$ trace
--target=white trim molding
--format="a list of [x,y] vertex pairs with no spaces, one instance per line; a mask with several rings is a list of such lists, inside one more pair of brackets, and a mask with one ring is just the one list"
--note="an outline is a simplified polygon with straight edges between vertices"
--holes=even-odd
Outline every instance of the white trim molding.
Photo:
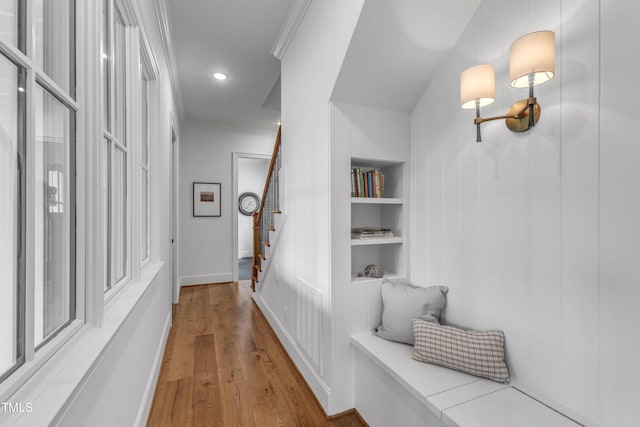
[[287,16],[281,29],[275,44],[272,48],[271,53],[279,60],[283,57],[289,44],[293,38],[299,26],[302,21],[309,6],[312,0],[294,0],[290,8]]
[[208,274],[200,275],[184,276],[180,278],[180,286],[200,285],[204,284],[232,282],[232,272],[225,272],[227,273]]
[[271,160],[271,154],[261,153],[232,152],[232,213],[232,254],[234,254],[232,257],[232,281],[239,281],[239,270],[238,257],[253,257],[253,251],[239,253],[238,231],[239,227],[238,220],[238,201],[239,193],[238,189],[239,169],[238,160],[241,158],[260,159]]
[[157,349],[152,368],[151,375],[149,376],[143,399],[134,426],[137,427],[142,427],[146,425],[149,417],[162,364],[168,338],[172,324],[172,315],[170,311],[167,315],[162,335],[162,339]]
[[184,113],[184,102],[180,85],[177,64],[173,47],[171,28],[171,23],[166,0],[155,0],[154,2],[164,51],[175,103],[178,110],[178,117],[181,122],[185,120]]

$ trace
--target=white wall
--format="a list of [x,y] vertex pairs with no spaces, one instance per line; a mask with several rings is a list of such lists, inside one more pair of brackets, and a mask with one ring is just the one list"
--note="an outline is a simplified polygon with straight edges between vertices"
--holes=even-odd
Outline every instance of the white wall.
[[[640,91],[636,85],[626,85],[639,61],[638,55],[628,55],[628,42],[640,38],[640,30],[634,22],[640,7],[621,0],[600,3],[581,0],[512,1],[484,0],[451,55],[431,83],[412,115],[413,203],[412,280],[422,285],[449,285],[447,321],[471,328],[502,328],[506,332],[508,360],[515,384],[583,421],[606,426],[634,426],[638,421],[632,410],[640,401],[640,371],[634,368],[640,356],[640,343],[637,339],[640,264],[636,261],[640,252],[640,170],[637,166],[640,149],[631,133],[635,122],[629,112]],[[508,59],[510,43],[521,35],[542,28],[556,31],[556,78],[535,89],[543,114],[537,128],[525,134],[510,133],[501,121],[483,124],[483,143],[476,144],[473,112],[459,107],[459,72],[472,65],[488,62],[496,67],[497,102],[482,111],[485,116],[504,114],[513,101],[527,97],[526,90],[511,89],[508,84]]]
[[[301,24],[281,60],[282,76],[282,132],[281,209],[286,217],[286,222],[276,250],[281,255],[272,266],[274,273],[267,276],[257,296],[271,314],[271,324],[282,339],[283,343],[326,411],[330,414],[350,408],[350,396],[344,396],[348,391],[341,387],[342,379],[333,370],[332,335],[333,321],[330,315],[330,253],[331,249],[330,226],[331,197],[329,118],[329,100],[353,31],[363,4],[363,0],[348,2],[331,0],[311,3]],[[309,331],[310,336],[298,340],[319,338],[322,351],[319,361],[312,360],[296,342],[297,324],[297,300],[301,292],[312,293],[321,306],[314,309],[320,311],[322,319],[318,324],[319,330]]]
[[[186,123],[181,127],[180,150],[180,168],[179,201],[180,205],[179,232],[180,236],[179,247],[179,272],[181,285],[187,285],[231,281],[235,256],[232,252],[233,239],[232,230],[232,215],[238,215],[232,208],[232,152],[264,154],[271,155],[277,131],[275,123],[273,132],[254,133],[222,128],[202,123]],[[212,182],[221,184],[221,217],[192,217],[192,182]]]
[[[270,162],[270,159],[247,158],[240,157],[238,160],[238,194],[239,196],[245,192],[251,192],[257,195],[261,199]],[[238,211],[238,258],[253,256],[253,217],[244,215]]]
[[[351,223],[361,224],[362,214],[361,206],[352,206],[350,196],[351,185],[350,174],[352,157],[401,162],[408,168],[410,139],[410,114],[365,107],[344,103],[336,103],[331,105],[331,134],[333,183],[332,196],[332,303],[332,322],[335,326],[332,331],[335,371],[342,379],[340,383],[340,403],[346,407],[355,407],[357,396],[353,396],[353,381],[355,369],[352,353],[351,335],[372,330],[380,324],[381,312],[380,288],[382,280],[363,280],[352,283],[352,257],[363,258],[362,247],[351,248]],[[399,227],[393,230],[405,238],[405,244],[386,249],[368,247],[365,257],[383,257],[396,258],[396,271],[403,275],[407,269],[406,257],[411,234],[408,228],[410,204],[408,198],[408,185],[401,176],[393,177],[389,173],[385,177],[387,188],[397,185],[400,190],[394,196],[405,199],[405,204],[396,210]],[[367,206],[367,210],[371,216],[373,206]],[[403,182],[389,182],[397,178]]]
[[637,336],[640,323],[640,312],[637,305],[640,300],[640,264],[638,260],[640,252],[640,228],[637,223],[640,216],[640,170],[636,161],[640,158],[640,146],[634,132],[639,120],[632,112],[635,102],[640,95],[640,86],[626,84],[640,65],[640,56],[629,55],[627,50],[629,40],[640,40],[640,29],[635,21],[640,14],[640,5],[619,0],[601,2],[601,81],[600,94],[601,98],[599,147],[598,168],[599,199],[598,208],[599,241],[598,250],[599,295],[600,361],[602,373],[601,391],[603,425],[629,426],[638,424],[637,410],[640,399],[640,391],[637,385],[640,381],[640,371],[634,368],[640,357],[640,340],[628,338]]

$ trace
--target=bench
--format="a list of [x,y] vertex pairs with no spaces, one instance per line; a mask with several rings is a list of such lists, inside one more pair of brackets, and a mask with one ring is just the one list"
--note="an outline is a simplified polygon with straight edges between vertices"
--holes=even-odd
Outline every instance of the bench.
[[469,375],[461,372],[411,359],[413,346],[387,341],[367,332],[352,336],[352,343],[355,349],[355,405],[357,410],[372,427],[384,426],[484,427],[580,427],[577,423],[507,384],[503,384]]

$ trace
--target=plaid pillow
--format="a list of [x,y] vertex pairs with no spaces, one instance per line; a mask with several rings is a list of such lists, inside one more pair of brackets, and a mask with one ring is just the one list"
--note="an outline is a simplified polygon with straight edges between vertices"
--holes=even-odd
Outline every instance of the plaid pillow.
[[484,331],[464,330],[448,326],[439,325],[419,319],[413,319],[413,329],[415,338],[414,351],[411,358],[419,361],[435,364],[499,382],[508,383],[510,379],[509,373],[504,358],[505,337],[503,330],[490,330]]

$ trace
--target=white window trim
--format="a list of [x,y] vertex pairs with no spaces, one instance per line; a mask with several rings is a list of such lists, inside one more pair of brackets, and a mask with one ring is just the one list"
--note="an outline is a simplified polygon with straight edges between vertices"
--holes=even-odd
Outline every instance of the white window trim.
[[[105,244],[104,237],[92,231],[105,222],[105,208],[101,190],[101,176],[104,166],[101,148],[103,132],[101,47],[102,27],[101,3],[76,0],[76,100],[72,99],[22,52],[0,40],[0,50],[9,58],[27,70],[27,90],[32,94],[36,81],[67,104],[76,113],[76,245],[76,319],[41,348],[0,385],[0,401],[31,402],[37,410],[29,413],[0,413],[0,424],[17,426],[48,425],[60,420],[92,370],[95,363],[104,354],[133,309],[153,286],[165,262],[154,261],[158,250],[151,242],[150,260],[134,269],[136,273],[129,284],[121,287],[107,299],[103,288]],[[134,55],[140,54],[140,45],[144,46],[142,58],[151,69],[150,90],[158,74],[158,66],[142,27],[136,3],[129,0],[117,0],[130,24],[137,26]],[[26,332],[33,327],[33,261],[27,261],[27,317]],[[29,96],[27,108],[27,140],[34,140],[35,130],[32,125],[34,118],[33,98]],[[33,202],[27,197],[26,223],[33,220]],[[156,108],[149,108],[149,120],[154,122],[160,119]],[[27,31],[26,42],[28,55],[32,49],[32,31]],[[141,163],[138,157],[128,160],[129,176],[133,165]],[[28,0],[27,22],[31,22],[32,1]],[[129,229],[129,245],[139,245],[133,237]],[[152,144],[149,148],[149,166],[153,163]],[[134,259],[135,252],[130,250],[128,260]],[[32,194],[32,183],[25,189]],[[153,187],[150,174],[148,186]],[[149,226],[153,229],[151,214]],[[129,190],[128,199],[133,196]],[[28,246],[31,238],[27,236]],[[131,268],[138,263],[131,263]]]
[[[138,173],[139,177],[139,188],[142,193],[140,198],[138,217],[140,222],[138,235],[139,251],[140,256],[137,259],[140,265],[140,269],[144,269],[151,260],[151,185],[150,148],[150,127],[149,125],[151,102],[149,102],[152,96],[152,88],[151,81],[147,79],[144,62],[140,64],[142,68],[140,75],[141,81],[141,85],[146,85],[146,99],[140,98],[141,104],[146,102],[146,116],[141,123],[141,126],[146,127],[145,138],[140,146],[140,157]],[[149,210],[146,225],[143,230],[142,221],[143,216],[147,216],[147,207]],[[145,164],[142,152],[144,148],[142,144],[146,145],[147,157]],[[142,185],[144,182],[142,174],[145,174],[147,179],[145,189]],[[143,254],[148,247],[147,253]]]
[[[125,272],[124,276],[114,283],[110,275],[106,275],[110,287],[104,293],[104,304],[108,303],[121,289],[134,279],[135,275],[132,271],[132,249],[133,245],[131,232],[134,215],[134,210],[131,204],[133,184],[131,174],[133,158],[131,146],[135,142],[133,129],[138,117],[134,108],[133,96],[135,83],[132,79],[132,56],[131,52],[132,40],[137,34],[137,22],[125,8],[122,2],[115,0],[109,0],[109,13],[111,30],[109,34],[110,38],[109,45],[111,49],[110,76],[115,80],[115,25],[116,7],[124,22],[124,45],[126,58],[125,62],[126,66],[124,75],[125,93],[124,103],[126,114],[124,123],[120,124],[125,130],[124,137],[126,145],[113,135],[116,117],[115,110],[115,84],[110,84],[111,98],[110,106],[111,133],[107,129],[106,123],[102,123],[103,135],[110,141],[109,150],[113,151],[118,150],[125,153],[125,171],[126,211],[125,215],[126,229],[126,256],[124,268]],[[111,237],[106,234],[109,233],[108,222],[111,214],[105,208],[103,222],[105,242],[102,244],[107,248],[107,243]],[[106,159],[103,157],[101,166],[102,176],[109,178],[106,169]],[[107,264],[106,268],[111,270],[111,265],[105,257],[103,262]],[[104,23],[100,26],[101,38],[104,33],[103,28]],[[105,76],[102,76],[100,88],[104,87],[102,83]],[[101,109],[104,107],[104,100],[102,99]],[[105,201],[105,206],[110,209],[109,205]],[[105,198],[110,196],[105,193]],[[105,115],[101,115],[101,121]],[[100,138],[100,144],[104,143]]]
[[[26,238],[24,243],[26,258],[24,333],[25,346],[24,363],[0,384],[0,401],[4,402],[30,378],[81,329],[85,321],[84,315],[85,309],[84,288],[81,292],[79,284],[83,282],[84,274],[84,264],[79,263],[85,259],[76,257],[76,287],[75,292],[76,302],[74,319],[36,352],[34,343],[35,299],[35,228],[35,200],[28,196],[26,200],[26,211],[23,225],[26,229]],[[26,140],[27,150],[31,150],[35,140],[35,113],[34,93],[37,84],[41,86],[74,112],[76,116],[76,138],[73,142],[76,146],[75,172],[77,182],[82,181],[84,171],[78,168],[81,151],[78,143],[83,137],[78,121],[82,110],[78,101],[70,96],[32,60],[33,50],[32,11],[33,3],[29,0],[25,9],[27,22],[25,46],[27,54],[22,53],[17,47],[0,40],[0,51],[26,71]],[[35,194],[34,174],[30,172],[35,170],[35,156],[27,155],[25,164],[26,176],[26,195]],[[84,212],[76,197],[76,243],[78,239],[79,221],[84,221]],[[76,67],[83,59],[83,53],[76,46]],[[77,1],[76,7],[83,2]],[[78,7],[75,14],[78,16]],[[78,189],[76,182],[76,194]]]
[[[152,236],[153,224],[152,217],[153,208],[151,208],[153,199],[151,192],[152,186],[152,169],[151,165],[152,161],[151,142],[151,118],[157,116],[154,99],[156,95],[155,84],[159,74],[159,70],[156,60],[144,31],[139,31],[139,44],[138,48],[139,54],[140,74],[140,78],[146,81],[146,90],[147,100],[140,99],[140,107],[143,102],[147,101],[147,112],[146,123],[141,123],[140,126],[146,126],[146,141],[142,141],[147,147],[147,163],[143,163],[142,148],[141,144],[139,147],[139,164],[142,169],[146,171],[147,177],[147,181],[146,190],[148,195],[149,213],[147,228],[142,235],[143,237],[139,240],[140,248],[140,253],[144,253],[144,247],[147,243],[142,239],[148,239],[148,252],[146,258],[139,257],[136,259],[141,259],[139,267],[143,270],[150,263],[153,257],[152,252],[153,241]],[[145,205],[143,203],[138,207],[143,211],[139,213],[138,218],[142,218],[140,214],[144,212]],[[141,127],[138,134],[142,133]],[[140,87],[137,92],[140,94]]]
[[[134,195],[139,197],[141,177],[137,166],[142,163],[142,149],[140,143],[142,133],[140,83],[140,73],[139,64],[143,66],[144,73],[148,80],[149,97],[154,96],[154,83],[157,79],[159,71],[156,60],[142,26],[136,6],[129,0],[113,0],[113,7],[118,7],[125,24],[125,46],[128,64],[125,75],[128,95],[125,100],[126,109],[128,113],[125,129],[126,147],[106,131],[106,123],[102,123],[103,134],[119,149],[127,153],[127,251],[126,268],[127,274],[104,293],[104,304],[109,303],[129,282],[138,280],[142,272],[153,260],[152,251],[150,247],[149,256],[143,262],[139,262],[143,248],[139,237],[141,225],[140,214],[142,207],[140,203],[133,203]],[[148,112],[149,118],[158,116],[150,103]],[[106,208],[102,212],[102,223],[106,225],[107,221]],[[110,75],[114,75],[114,64],[112,60]],[[151,163],[151,146],[149,146],[149,167]],[[112,110],[111,117],[113,121],[114,101],[110,106]],[[101,169],[106,163],[105,159],[101,159]],[[101,97],[100,108],[104,108],[104,101]],[[151,187],[151,172],[149,178],[149,191]],[[113,47],[113,32],[110,43]],[[101,112],[100,123],[104,116]],[[151,217],[149,226],[151,231]]]

